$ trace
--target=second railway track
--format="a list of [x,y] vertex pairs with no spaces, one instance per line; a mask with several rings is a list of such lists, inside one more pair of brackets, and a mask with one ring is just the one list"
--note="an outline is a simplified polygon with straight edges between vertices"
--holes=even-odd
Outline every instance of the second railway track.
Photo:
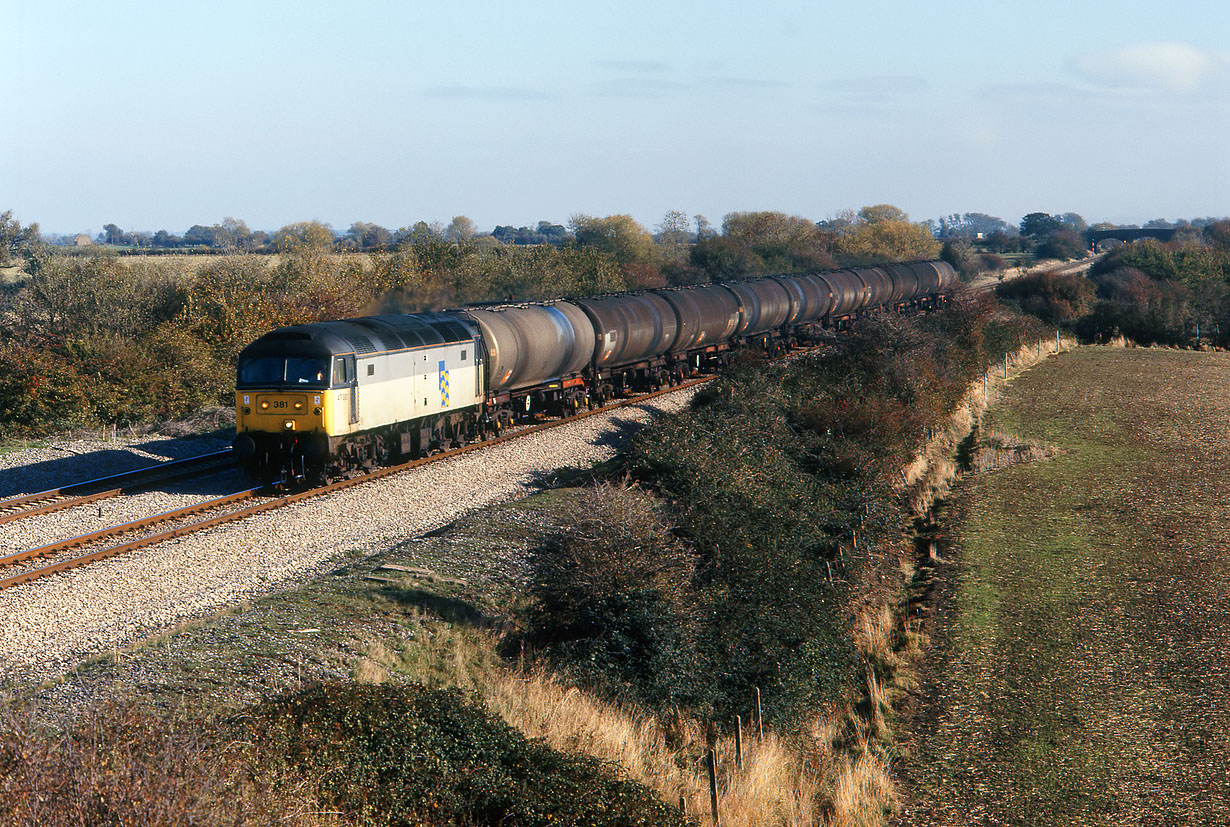
[[0,499],[0,525],[35,516],[52,513],[136,492],[148,490],[154,486],[227,468],[232,464],[231,451],[227,449],[180,460],[176,460],[44,491]]

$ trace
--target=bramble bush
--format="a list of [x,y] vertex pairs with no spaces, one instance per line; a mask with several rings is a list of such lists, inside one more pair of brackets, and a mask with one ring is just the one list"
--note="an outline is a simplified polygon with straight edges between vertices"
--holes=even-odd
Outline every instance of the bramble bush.
[[608,694],[633,699],[658,707],[696,703],[697,655],[694,637],[696,596],[693,587],[695,560],[690,550],[671,535],[659,504],[652,496],[633,486],[602,483],[584,490],[561,521],[565,527],[532,553],[531,606],[527,617],[528,641],[577,681],[601,687]]
[[555,752],[540,741],[531,741],[457,690],[427,690],[421,687],[344,684],[314,687],[265,702],[251,711],[242,735],[259,746],[269,775],[311,778],[320,809],[340,811],[349,824],[380,826],[506,825],[510,827],[531,827],[551,823],[606,827],[686,824],[682,814],[658,800],[647,788],[616,776],[610,765],[592,758]]

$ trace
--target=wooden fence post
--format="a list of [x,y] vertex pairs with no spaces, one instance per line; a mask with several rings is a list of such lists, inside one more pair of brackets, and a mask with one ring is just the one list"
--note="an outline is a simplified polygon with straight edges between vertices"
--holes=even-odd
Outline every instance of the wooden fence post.
[[736,730],[735,734],[736,746],[736,763],[738,768],[742,769],[743,765],[742,734],[742,725],[741,716],[736,716]]
[[710,749],[708,757],[708,764],[713,822],[716,827],[720,824],[719,813],[717,787],[716,756],[715,750]]

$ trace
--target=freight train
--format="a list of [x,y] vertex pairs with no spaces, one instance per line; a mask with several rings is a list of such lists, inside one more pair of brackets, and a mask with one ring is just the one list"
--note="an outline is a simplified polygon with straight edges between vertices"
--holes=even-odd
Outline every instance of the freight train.
[[472,306],[436,313],[374,316],[285,327],[263,335],[240,353],[237,366],[235,456],[250,472],[266,481],[316,483],[495,435],[510,424],[543,414],[566,416],[619,395],[676,384],[698,370],[724,365],[732,350],[755,347],[771,354],[817,340],[821,333],[872,309],[936,308],[957,278],[951,266],[941,261],[923,261],[758,278],[750,280],[542,302]]

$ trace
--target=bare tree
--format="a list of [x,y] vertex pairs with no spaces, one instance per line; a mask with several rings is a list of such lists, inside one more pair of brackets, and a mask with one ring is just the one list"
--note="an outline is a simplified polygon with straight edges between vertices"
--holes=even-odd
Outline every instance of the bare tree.
[[683,261],[687,256],[690,239],[688,216],[683,211],[671,210],[666,213],[658,227],[657,241],[669,260],[677,262]]

